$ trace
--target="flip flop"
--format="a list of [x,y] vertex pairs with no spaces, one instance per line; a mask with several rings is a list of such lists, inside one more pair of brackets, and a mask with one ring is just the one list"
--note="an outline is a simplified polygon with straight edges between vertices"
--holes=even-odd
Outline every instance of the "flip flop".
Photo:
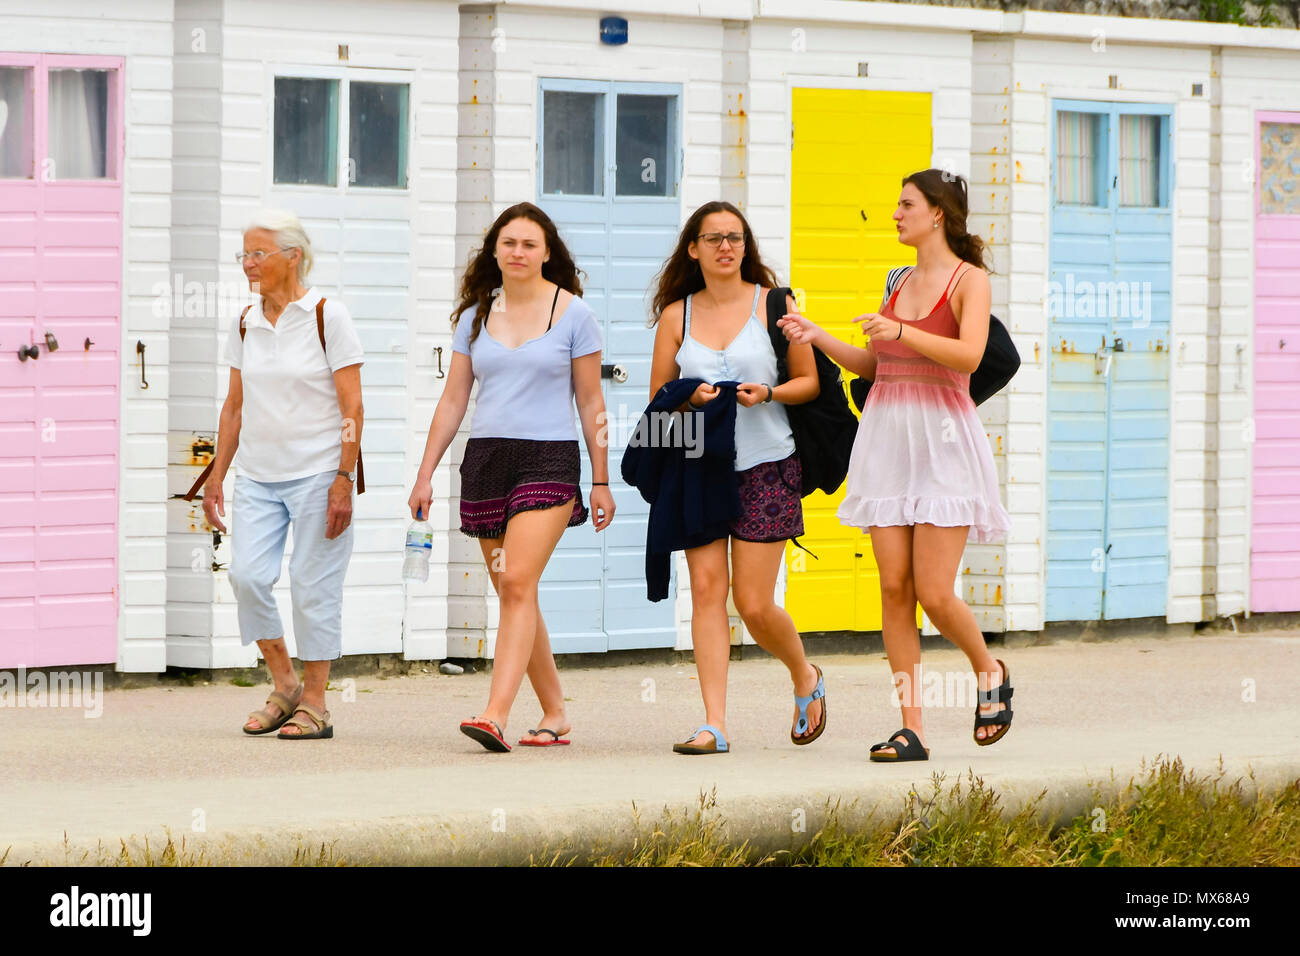
[[[807,745],[817,740],[825,729],[827,720],[826,691],[822,672],[819,666],[813,665],[818,674],[818,681],[813,693],[806,697],[795,695],[795,700],[798,710],[798,719],[790,735],[791,742],[797,745]],[[797,736],[798,733],[806,733],[810,723],[808,719],[807,709],[814,700],[822,700],[822,711],[821,720],[815,731],[804,737]]]
[[510,752],[511,747],[504,739],[501,729],[494,721],[474,717],[470,720],[462,722],[459,726],[462,733],[481,744],[487,750],[501,753]]
[[[672,749],[676,753],[689,755],[720,754],[729,752],[729,743],[719,730],[711,725],[706,724],[701,726],[684,742],[674,744]],[[703,732],[707,732],[713,735],[714,739],[707,746],[697,745],[691,745],[691,741],[695,740]]]
[[548,728],[540,728],[538,729],[529,729],[528,734],[535,736],[541,734],[550,734],[553,739],[545,742],[531,741],[520,739],[516,744],[520,746],[545,747],[560,745],[568,745],[571,741],[568,739],[562,739],[558,733]]

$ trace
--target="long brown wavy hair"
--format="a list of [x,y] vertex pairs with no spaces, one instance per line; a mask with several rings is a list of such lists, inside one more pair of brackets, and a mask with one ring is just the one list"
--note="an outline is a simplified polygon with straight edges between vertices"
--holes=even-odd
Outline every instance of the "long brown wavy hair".
[[913,184],[925,197],[930,204],[943,212],[943,223],[946,240],[950,248],[960,259],[991,272],[985,261],[986,245],[980,237],[967,232],[968,202],[968,187],[966,179],[949,171],[932,168],[911,174],[902,180],[902,185]]
[[724,212],[733,214],[741,221],[744,235],[744,254],[740,267],[740,275],[746,281],[770,288],[781,287],[776,274],[761,261],[756,240],[747,220],[736,206],[727,201],[711,201],[695,210],[682,228],[676,247],[656,277],[656,291],[652,301],[649,325],[655,326],[667,305],[705,288],[705,282],[699,262],[690,256],[688,247],[697,240],[703,219],[710,214]]
[[573,295],[581,297],[582,287],[578,277],[579,272],[569,251],[561,239],[554,223],[544,211],[532,203],[522,202],[508,208],[499,215],[486,234],[482,246],[472,254],[462,279],[457,306],[450,315],[453,330],[466,310],[475,307],[475,313],[469,339],[471,343],[477,338],[492,300],[494,291],[502,286],[503,277],[495,255],[495,246],[501,230],[512,221],[522,218],[537,223],[543,231],[549,259],[542,266],[542,276]]

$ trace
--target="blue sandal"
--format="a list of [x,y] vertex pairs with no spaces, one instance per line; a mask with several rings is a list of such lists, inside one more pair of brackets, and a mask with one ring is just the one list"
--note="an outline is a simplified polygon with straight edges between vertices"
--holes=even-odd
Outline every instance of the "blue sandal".
[[[703,724],[685,742],[674,744],[672,749],[676,753],[691,755],[704,754],[729,753],[729,743],[719,730],[711,725]],[[713,735],[714,739],[708,746],[691,746],[690,744],[701,732],[707,732]]]
[[[798,708],[798,719],[790,735],[792,743],[796,745],[803,745],[810,744],[818,738],[826,727],[827,719],[826,694],[823,676],[820,667],[813,665],[818,674],[818,682],[812,694],[806,697],[795,695],[795,701]],[[810,736],[797,736],[801,732],[806,734],[809,726],[807,714],[807,709],[814,700],[822,700],[822,711],[821,720],[817,728]]]

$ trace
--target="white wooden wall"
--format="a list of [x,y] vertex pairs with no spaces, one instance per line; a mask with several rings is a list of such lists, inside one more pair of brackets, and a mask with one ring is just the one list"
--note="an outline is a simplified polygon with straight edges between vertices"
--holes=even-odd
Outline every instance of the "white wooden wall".
[[[1040,630],[1045,602],[1046,508],[1046,377],[1049,348],[1043,301],[1050,249],[1050,105],[1053,98],[1174,103],[1174,149],[1170,503],[1170,577],[1167,618],[1171,622],[1204,620],[1202,596],[1213,563],[1206,556],[1210,511],[1206,507],[1205,442],[1206,420],[1205,378],[1209,192],[1209,98],[1190,95],[1195,81],[1209,85],[1209,51],[1108,42],[1103,52],[1086,33],[1073,42],[1026,38],[981,40],[976,47],[979,81],[976,105],[979,134],[974,148],[990,187],[989,227],[998,245],[997,260],[1010,265],[1004,282],[995,285],[995,304],[1003,295],[1023,364],[1008,396],[1008,509],[1013,518],[1006,583],[1007,630]],[[1109,89],[1110,75],[1118,76],[1118,89]]]
[[[196,217],[213,214],[208,202],[215,200],[216,249],[181,247],[189,267],[201,260],[224,283],[247,286],[232,254],[240,247],[243,226],[261,206],[286,206],[298,211],[313,242],[317,263],[308,281],[328,297],[340,294],[354,315],[364,310],[374,317],[358,329],[367,352],[363,373],[367,493],[355,502],[356,539],[344,596],[344,651],[387,652],[430,658],[445,654],[446,565],[436,550],[429,582],[404,588],[400,575],[406,503],[438,391],[434,375],[437,318],[450,308],[452,244],[448,229],[454,202],[457,13],[454,4],[395,0],[358,7],[293,1],[273,5],[225,0],[220,27],[220,73],[203,73],[193,81],[207,90],[218,84],[220,167],[209,176],[196,175],[192,200]],[[337,194],[328,188],[272,187],[270,122],[274,75],[298,69],[323,75],[344,70],[351,78],[410,82],[412,116],[407,191]],[[237,304],[187,341],[183,360],[215,369],[215,380],[194,397],[192,422],[214,428],[228,383],[228,369],[221,360]],[[217,574],[210,640],[198,626],[214,667],[249,665],[255,652],[240,645],[233,597],[224,571]],[[190,548],[183,543],[172,551],[174,578],[188,573]],[[281,579],[283,618],[289,630],[287,577]],[[233,495],[233,468],[225,487],[228,503]],[[177,616],[183,615],[183,592],[176,590]],[[191,130],[196,146],[210,131]],[[340,60],[338,45],[348,45],[348,60]],[[228,564],[228,547],[217,558]]]
[[[629,44],[615,48],[598,43],[600,10],[577,11],[513,5],[464,8],[462,12],[460,186],[457,219],[456,267],[458,278],[496,214],[513,203],[536,200],[538,82],[541,77],[682,83],[684,165],[681,186],[682,221],[698,206],[722,194],[724,115],[722,48],[725,37],[721,20],[638,15],[623,11],[629,22]],[[451,498],[447,525],[450,541],[449,655],[456,656],[492,656],[499,613],[477,543],[459,533],[458,498]],[[678,648],[689,647],[689,580],[683,559],[678,565]],[[454,464],[458,467],[472,409],[455,444]],[[741,15],[748,7],[729,0],[719,9]],[[610,448],[610,467],[616,470],[623,449]],[[457,474],[450,477],[454,495],[460,491]]]
[[1247,425],[1253,415],[1254,403],[1252,366],[1255,348],[1253,306],[1256,136],[1255,111],[1300,111],[1300,35],[1292,50],[1256,50],[1226,47],[1215,58],[1214,92],[1219,108],[1212,142],[1215,149],[1214,185],[1218,192],[1211,232],[1211,362],[1218,365],[1217,383],[1212,377],[1211,401],[1217,398],[1218,415],[1208,431],[1217,446],[1210,460],[1217,471],[1217,510],[1212,540],[1217,552],[1216,614],[1231,615],[1249,610],[1252,455]]
[[[747,58],[750,73],[744,118],[747,152],[743,181],[746,186],[746,210],[767,260],[788,280],[790,269],[789,231],[791,88],[820,86],[927,92],[932,93],[933,128],[932,164],[969,176],[972,172],[972,41],[970,32],[933,32],[857,22],[822,22],[783,16],[758,21],[735,33],[750,36]],[[961,591],[985,631],[1002,631],[1005,621],[1002,604],[1005,548],[1002,544],[969,545],[964,556]],[[980,408],[1001,482],[1005,483],[1005,399],[996,399]],[[980,231],[975,191],[972,186],[972,231]],[[887,150],[889,130],[880,130],[881,148]],[[859,64],[866,62],[868,77],[858,77]],[[823,2],[814,12],[834,6]],[[900,261],[908,258],[900,247]],[[978,177],[985,166],[973,170]]]
[[[124,671],[157,671],[165,668],[165,538],[166,456],[169,374],[167,318],[154,313],[154,286],[167,278],[170,253],[172,122],[172,50],[171,3],[164,0],[123,0],[107,12],[101,3],[79,0],[57,6],[10,7],[5,11],[0,46],[7,51],[122,56],[125,60],[126,101],[123,227],[124,275],[120,351],[122,362],[120,422],[118,668]],[[149,389],[142,391],[135,342],[145,342]]]

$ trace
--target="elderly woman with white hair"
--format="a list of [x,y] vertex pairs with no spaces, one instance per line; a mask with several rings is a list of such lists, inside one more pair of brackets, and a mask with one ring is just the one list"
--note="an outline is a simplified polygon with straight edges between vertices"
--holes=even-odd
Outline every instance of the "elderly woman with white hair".
[[[257,297],[231,329],[225,354],[230,367],[229,392],[221,413],[212,471],[203,488],[203,507],[209,523],[225,532],[222,481],[238,450],[239,472],[235,483],[236,530],[232,537],[231,583],[238,603],[238,620],[243,644],[257,643],[275,683],[264,709],[254,711],[242,729],[253,736],[278,731],[280,739],[320,739],[334,736],[325,697],[331,661],[342,655],[341,617],[343,584],[353,545],[352,508],[363,418],[360,379],[363,350],[347,308],[337,299],[324,300],[318,290],[305,284],[312,265],[311,243],[292,212],[268,211],[258,215],[243,233],[243,250],[236,257]],[[305,667],[300,682],[288,652],[272,588],[279,578],[287,531],[292,526],[294,543],[289,571],[297,652]]]

